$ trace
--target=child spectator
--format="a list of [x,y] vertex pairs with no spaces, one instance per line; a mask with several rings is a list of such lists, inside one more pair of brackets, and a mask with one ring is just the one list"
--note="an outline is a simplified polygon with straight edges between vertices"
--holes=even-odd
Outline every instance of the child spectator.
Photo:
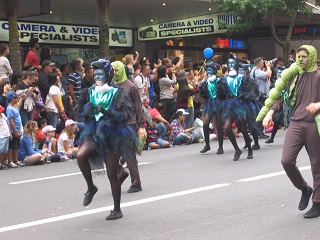
[[42,145],[44,144],[46,137],[46,136],[47,135],[43,134],[42,130],[46,125],[47,127],[47,120],[44,118],[39,118],[37,122],[38,128],[36,135],[36,144],[39,149],[42,149]]
[[20,166],[24,166],[24,164],[19,161],[18,160],[18,150],[20,146],[20,140],[23,129],[22,123],[19,111],[19,109],[21,106],[22,102],[22,98],[21,97],[19,101],[19,96],[14,92],[12,91],[7,94],[7,100],[9,103],[8,107],[7,105],[6,113],[8,120],[10,131],[11,135],[12,133],[12,138],[9,142],[8,159],[8,164],[11,168],[15,168],[19,165]]
[[175,119],[171,122],[172,130],[173,128],[173,133],[170,137],[170,139],[173,145],[191,144],[192,143],[196,140],[196,133],[193,128],[186,128],[186,122],[185,124],[186,115],[188,115],[188,111],[187,113],[184,109],[178,109],[176,112],[176,119]]
[[20,141],[20,146],[18,152],[18,159],[24,163],[24,164],[29,166],[32,165],[41,165],[45,163],[47,155],[48,155],[48,149],[41,149],[43,150],[38,149],[35,145],[36,139],[36,134],[38,129],[37,122],[32,120],[29,120],[26,124],[24,128],[23,136]]
[[147,137],[146,142],[149,148],[154,149],[162,148],[166,148],[170,147],[170,143],[169,142],[162,139],[159,135],[159,133],[156,127],[156,119],[152,119],[152,126],[148,125],[146,128],[147,133]]
[[48,125],[42,129],[43,134],[46,136],[45,142],[42,149],[48,149],[47,163],[54,162],[60,162],[61,157],[59,156],[61,155],[57,154],[57,141],[55,138],[55,131],[56,129],[52,127],[54,126]]
[[10,133],[9,126],[7,122],[7,119],[3,112],[6,109],[0,105],[0,169],[7,169],[6,163],[5,165],[3,162],[4,156],[7,154],[9,146],[9,138],[12,137]]
[[70,119],[65,122],[65,129],[62,131],[60,136],[59,137],[57,147],[58,145],[58,152],[62,158],[68,159],[72,158],[70,159],[76,158],[76,152],[78,151],[78,147],[74,147],[74,140],[76,127],[77,122],[74,121]]

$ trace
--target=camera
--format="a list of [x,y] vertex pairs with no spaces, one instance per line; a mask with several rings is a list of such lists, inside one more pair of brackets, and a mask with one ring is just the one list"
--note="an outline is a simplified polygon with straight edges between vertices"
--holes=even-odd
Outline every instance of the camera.
[[155,30],[154,31],[152,27],[148,27],[140,31],[139,32],[139,36],[141,39],[152,38],[156,38],[157,36],[157,32]]
[[[33,92],[38,95],[39,93],[39,91],[35,90]],[[34,83],[29,86],[33,87],[37,87]]]
[[276,64],[278,60],[278,58],[275,58],[267,62],[270,62],[270,64]]

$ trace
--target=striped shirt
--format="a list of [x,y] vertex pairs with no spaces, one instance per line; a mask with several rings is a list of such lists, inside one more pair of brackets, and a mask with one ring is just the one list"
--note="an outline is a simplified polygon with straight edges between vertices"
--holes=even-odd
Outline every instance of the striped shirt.
[[76,72],[72,71],[74,72],[71,72],[68,76],[68,83],[69,85],[73,85],[74,94],[76,98],[77,99],[78,99],[81,93],[81,84],[82,78],[80,74]]

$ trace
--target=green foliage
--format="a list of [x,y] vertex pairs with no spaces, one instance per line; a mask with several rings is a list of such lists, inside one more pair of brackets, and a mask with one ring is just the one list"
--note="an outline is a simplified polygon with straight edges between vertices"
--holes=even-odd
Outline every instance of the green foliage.
[[[220,11],[228,13],[232,13],[238,17],[238,22],[233,25],[227,25],[222,23],[221,27],[226,28],[229,35],[243,32],[248,30],[254,26],[258,26],[261,21],[265,18],[272,14],[279,16],[292,16],[294,12],[304,13],[309,15],[312,14],[312,10],[307,6],[305,1],[301,0],[215,0],[218,4]],[[320,0],[316,0],[316,4],[320,4]]]

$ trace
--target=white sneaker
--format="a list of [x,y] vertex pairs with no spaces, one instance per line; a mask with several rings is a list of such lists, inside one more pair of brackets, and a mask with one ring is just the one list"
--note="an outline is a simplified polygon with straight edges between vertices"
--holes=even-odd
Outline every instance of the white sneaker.
[[18,166],[23,167],[25,166],[25,164],[19,161],[15,162],[14,164]]
[[17,168],[17,165],[13,162],[11,161],[9,164],[10,167],[13,168]]

